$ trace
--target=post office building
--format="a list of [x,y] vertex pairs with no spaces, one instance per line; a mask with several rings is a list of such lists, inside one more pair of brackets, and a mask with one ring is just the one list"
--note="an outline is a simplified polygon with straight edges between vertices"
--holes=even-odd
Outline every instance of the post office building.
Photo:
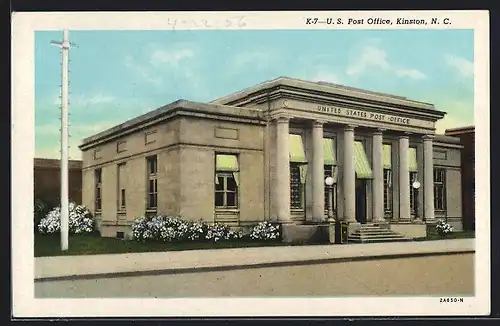
[[417,237],[440,218],[445,219],[459,231],[462,223],[461,190],[461,146],[459,138],[435,134],[435,124],[446,115],[430,104],[401,97],[321,82],[313,82],[281,77],[207,103],[179,100],[85,139],[80,147],[83,153],[83,202],[97,218],[103,236],[116,236],[117,232],[128,234],[133,219],[146,214],[162,214],[180,216],[185,219],[219,222],[236,227],[246,227],[267,220],[298,228],[325,224],[328,219],[345,222],[352,233],[366,224],[383,226],[410,237]]

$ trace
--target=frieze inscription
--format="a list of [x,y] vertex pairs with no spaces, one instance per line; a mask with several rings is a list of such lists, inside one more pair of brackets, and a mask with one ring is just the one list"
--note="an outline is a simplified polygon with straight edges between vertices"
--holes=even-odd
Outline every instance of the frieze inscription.
[[391,115],[369,112],[347,108],[335,107],[320,105],[317,108],[319,112],[343,116],[350,117],[359,118],[382,122],[399,124],[406,125],[412,124],[409,118]]

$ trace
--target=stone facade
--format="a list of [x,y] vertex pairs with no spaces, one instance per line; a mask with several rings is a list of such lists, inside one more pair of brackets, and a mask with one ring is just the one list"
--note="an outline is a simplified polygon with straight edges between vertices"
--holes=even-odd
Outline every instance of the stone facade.
[[[404,231],[412,234],[436,222],[436,217],[444,217],[457,225],[462,224],[460,168],[461,146],[457,138],[435,135],[435,123],[445,115],[430,104],[412,101],[401,97],[355,89],[326,83],[316,83],[281,77],[206,104],[180,100],[86,139],[80,147],[83,152],[83,201],[98,218],[103,236],[117,236],[117,232],[128,232],[130,223],[138,216],[157,213],[181,216],[186,219],[220,222],[233,226],[245,226],[268,220],[290,225],[324,224],[328,217],[348,222],[352,231],[361,223],[405,224]],[[336,180],[332,187],[325,187],[324,180],[328,173]],[[417,190],[410,186],[419,182],[422,186]],[[439,194],[439,201],[434,197],[436,190]],[[156,165],[151,169],[152,157]]]

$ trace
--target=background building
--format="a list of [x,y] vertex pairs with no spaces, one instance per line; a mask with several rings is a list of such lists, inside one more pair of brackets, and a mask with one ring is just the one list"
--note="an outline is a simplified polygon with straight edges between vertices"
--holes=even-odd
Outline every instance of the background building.
[[[446,114],[435,109],[433,105],[400,97],[320,82],[311,82],[282,77],[255,86],[209,103],[198,103],[180,100],[85,139],[80,147],[83,152],[83,201],[97,217],[102,236],[113,236],[129,232],[132,221],[143,214],[164,214],[181,216],[186,219],[216,222],[242,227],[266,220],[281,223],[293,235],[307,233],[324,224],[331,210],[335,219],[348,223],[350,235],[356,232],[367,222],[410,237],[425,236],[428,226],[433,226],[437,218],[445,218],[459,230],[462,224],[461,175],[461,146],[459,138],[435,134],[435,123]],[[331,189],[324,184],[324,176],[332,176],[335,182]]]
[[463,147],[461,159],[462,159],[462,191],[463,213],[463,224],[465,229],[470,230],[475,230],[475,130],[474,126],[468,126],[466,127],[447,129],[444,134],[447,135],[459,138]]
[[[61,190],[60,175],[60,160],[58,159],[34,158],[34,191],[35,199],[41,199],[50,207],[60,206],[60,194]],[[70,200],[78,204],[82,204],[82,161],[78,160],[69,160],[69,196]]]

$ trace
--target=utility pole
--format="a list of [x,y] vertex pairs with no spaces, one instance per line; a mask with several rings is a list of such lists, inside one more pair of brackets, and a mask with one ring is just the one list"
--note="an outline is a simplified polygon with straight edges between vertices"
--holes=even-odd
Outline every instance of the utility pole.
[[61,159],[60,163],[61,171],[61,209],[60,214],[61,248],[62,252],[68,250],[69,234],[69,175],[68,177],[69,171],[68,166],[69,162],[68,153],[68,85],[69,87],[68,78],[68,54],[70,46],[69,37],[69,32],[65,29],[63,32],[63,42],[52,41],[51,44],[59,46],[61,48],[62,58],[62,73],[61,96]]

